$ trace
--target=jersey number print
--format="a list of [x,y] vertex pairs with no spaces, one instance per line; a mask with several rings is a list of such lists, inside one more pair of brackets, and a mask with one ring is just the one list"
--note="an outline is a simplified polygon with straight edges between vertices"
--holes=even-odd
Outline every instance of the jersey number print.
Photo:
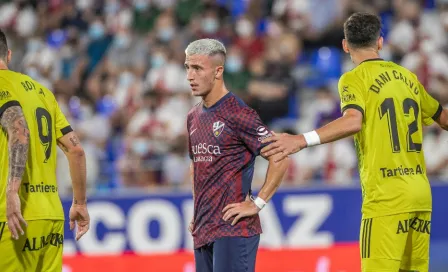
[[44,163],[46,163],[50,157],[51,156],[52,146],[52,121],[50,113],[45,109],[40,107],[39,106],[36,110],[36,118],[38,127],[39,137],[42,145],[44,146],[45,150],[45,158]]
[[[386,98],[383,102],[379,108],[380,119],[387,115],[388,117],[389,131],[393,153],[400,153],[400,140],[398,135],[397,122],[397,118],[395,106],[393,98]],[[419,112],[419,107],[418,103],[414,100],[410,98],[406,98],[403,102],[403,109],[405,115],[409,115],[411,109],[413,109],[414,115],[415,120],[408,125],[407,140],[407,152],[420,152],[422,148],[422,143],[414,143],[412,139],[412,134],[418,131],[418,123],[417,123]]]

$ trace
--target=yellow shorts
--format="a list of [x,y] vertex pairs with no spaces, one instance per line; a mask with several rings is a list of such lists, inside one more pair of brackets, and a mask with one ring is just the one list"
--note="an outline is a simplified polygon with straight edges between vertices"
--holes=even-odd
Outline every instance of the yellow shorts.
[[15,240],[11,238],[11,234],[7,225],[5,222],[0,222],[0,271],[5,272],[27,272],[34,271],[51,272],[62,271],[62,262],[64,221],[44,220],[36,220],[32,221],[27,221],[28,225],[24,230],[26,235],[21,235],[19,239]]
[[362,272],[381,272],[385,271],[396,272],[400,270],[424,272],[428,272],[429,266],[429,253],[431,212],[411,212],[387,216],[371,218],[363,218],[361,223],[360,240],[360,248],[362,268]]

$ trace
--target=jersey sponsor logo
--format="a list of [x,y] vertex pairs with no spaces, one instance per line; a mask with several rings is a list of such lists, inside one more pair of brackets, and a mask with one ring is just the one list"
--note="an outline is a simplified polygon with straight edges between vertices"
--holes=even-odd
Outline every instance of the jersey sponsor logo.
[[272,135],[267,128],[263,126],[259,126],[256,130],[257,135],[259,135],[258,141],[260,141],[260,142],[267,138],[271,137]]
[[355,94],[353,94],[349,93],[348,86],[346,85],[347,86],[343,86],[343,90],[341,96],[341,100],[343,103],[347,103],[352,102],[356,100],[356,98]]
[[255,130],[257,130],[257,134],[261,136],[264,136],[268,134],[269,132],[265,127],[261,126],[260,126]]
[[28,193],[57,193],[58,191],[58,186],[45,184],[42,182],[39,184],[22,183],[25,188],[25,192]]
[[194,155],[201,154],[222,155],[221,154],[220,147],[218,146],[210,145],[206,143],[199,143],[199,144],[192,146],[192,151]]
[[213,133],[215,137],[221,136],[220,135],[222,132],[224,128],[225,124],[223,122],[219,121],[213,123]]
[[57,233],[51,233],[47,236],[35,237],[27,238],[24,245],[22,249],[22,252],[27,251],[36,251],[41,249],[49,245],[57,247],[63,245],[64,239],[64,238],[63,234]]
[[10,95],[9,91],[4,90],[0,90],[0,100],[3,100],[11,98],[11,93]]
[[400,176],[404,176],[419,175],[423,174],[423,170],[421,166],[418,164],[415,168],[411,167],[403,167],[402,165],[396,168],[391,169],[384,167],[380,168],[381,173],[383,178]]
[[192,146],[192,152],[194,155],[193,161],[196,162],[211,162],[213,161],[213,157],[216,156],[221,155],[220,147],[216,145],[212,145],[205,143],[199,143],[199,144]]
[[356,101],[356,97],[355,94],[345,93],[343,93],[341,97],[341,99],[343,103],[347,103],[351,102]]
[[420,219],[416,217],[413,218],[404,220],[400,220],[398,223],[397,230],[396,234],[404,233],[408,233],[409,232],[409,228],[411,228],[418,232],[423,233],[430,234],[430,227],[431,221]]

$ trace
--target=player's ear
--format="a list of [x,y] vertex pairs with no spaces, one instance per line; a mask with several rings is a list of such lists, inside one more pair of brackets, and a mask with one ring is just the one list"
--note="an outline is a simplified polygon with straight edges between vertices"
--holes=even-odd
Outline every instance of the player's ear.
[[223,76],[224,68],[221,64],[219,67],[218,65],[215,69],[215,78],[217,79],[221,79]]
[[382,50],[383,46],[383,44],[384,40],[382,36],[380,36],[377,42],[378,44],[377,43],[378,49],[378,51]]
[[7,59],[6,58],[7,64],[9,64],[11,60],[12,52],[9,48],[8,50]]
[[348,44],[345,38],[344,40],[343,38],[342,42],[342,46],[345,53],[349,53],[349,49]]

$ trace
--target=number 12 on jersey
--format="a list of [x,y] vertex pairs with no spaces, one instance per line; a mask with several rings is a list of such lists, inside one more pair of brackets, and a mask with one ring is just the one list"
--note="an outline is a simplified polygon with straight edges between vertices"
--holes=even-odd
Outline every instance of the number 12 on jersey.
[[[379,116],[381,120],[383,117],[387,116],[389,129],[390,139],[393,153],[399,153],[401,150],[400,146],[400,142],[397,123],[397,116],[395,104],[393,98],[386,98],[380,106],[379,109]],[[410,98],[406,98],[403,102],[403,114],[407,116],[410,114],[410,110],[413,109],[414,116],[414,120],[408,125],[407,138],[407,152],[420,152],[422,148],[422,144],[413,142],[412,138],[412,134],[418,131],[418,125],[419,107],[418,103],[414,100]]]

